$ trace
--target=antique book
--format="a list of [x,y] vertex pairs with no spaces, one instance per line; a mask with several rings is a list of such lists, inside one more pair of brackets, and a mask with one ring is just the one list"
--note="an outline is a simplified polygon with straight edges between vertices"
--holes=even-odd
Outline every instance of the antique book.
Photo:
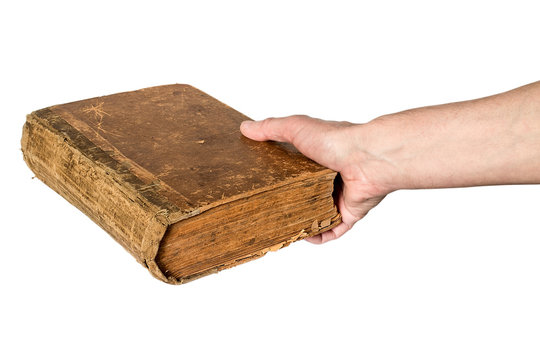
[[175,84],[142,89],[53,106],[32,112],[25,123],[21,142],[24,159],[36,176],[92,219],[117,241],[157,278],[168,283],[179,284],[260,257],[270,250],[277,250],[297,240],[323,232],[338,224],[341,220],[333,201],[332,193],[336,173],[306,158],[291,145],[277,142],[256,142],[242,136],[239,130],[240,123],[249,118],[190,85]]

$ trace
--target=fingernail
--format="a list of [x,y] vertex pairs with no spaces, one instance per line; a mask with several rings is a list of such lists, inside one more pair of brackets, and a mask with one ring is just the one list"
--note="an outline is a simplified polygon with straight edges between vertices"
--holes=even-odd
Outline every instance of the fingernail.
[[249,121],[244,121],[241,123],[241,127],[242,129],[246,129],[252,126],[253,122],[248,120]]

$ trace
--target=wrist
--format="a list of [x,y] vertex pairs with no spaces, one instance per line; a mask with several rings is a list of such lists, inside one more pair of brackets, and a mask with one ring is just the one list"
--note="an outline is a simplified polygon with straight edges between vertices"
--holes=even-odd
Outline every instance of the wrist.
[[403,150],[403,144],[396,126],[397,117],[393,114],[377,118],[365,124],[359,124],[343,129],[342,134],[343,143],[347,144],[346,156],[347,160],[346,165],[340,173],[344,180],[353,181],[371,189],[374,196],[383,196],[396,190],[406,188],[407,184],[396,155]]

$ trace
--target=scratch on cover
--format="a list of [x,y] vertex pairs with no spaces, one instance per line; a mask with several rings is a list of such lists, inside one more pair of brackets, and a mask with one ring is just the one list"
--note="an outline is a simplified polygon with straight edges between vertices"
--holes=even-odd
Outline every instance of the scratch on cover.
[[103,110],[103,106],[104,102],[100,102],[95,105],[91,105],[82,109],[83,113],[93,113],[95,119],[98,120],[97,126],[99,130],[104,130],[101,128],[103,120],[105,114],[106,115],[110,116],[110,114]]

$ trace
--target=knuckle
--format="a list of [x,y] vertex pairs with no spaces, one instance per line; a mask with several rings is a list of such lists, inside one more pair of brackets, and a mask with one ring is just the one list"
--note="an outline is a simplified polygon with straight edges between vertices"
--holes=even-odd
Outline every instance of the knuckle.
[[267,118],[262,122],[261,127],[262,132],[268,136],[269,136],[273,135],[272,128],[275,121],[275,118]]
[[301,114],[294,114],[296,115],[292,115],[291,118],[300,120],[304,120],[311,119],[311,117],[307,115]]

